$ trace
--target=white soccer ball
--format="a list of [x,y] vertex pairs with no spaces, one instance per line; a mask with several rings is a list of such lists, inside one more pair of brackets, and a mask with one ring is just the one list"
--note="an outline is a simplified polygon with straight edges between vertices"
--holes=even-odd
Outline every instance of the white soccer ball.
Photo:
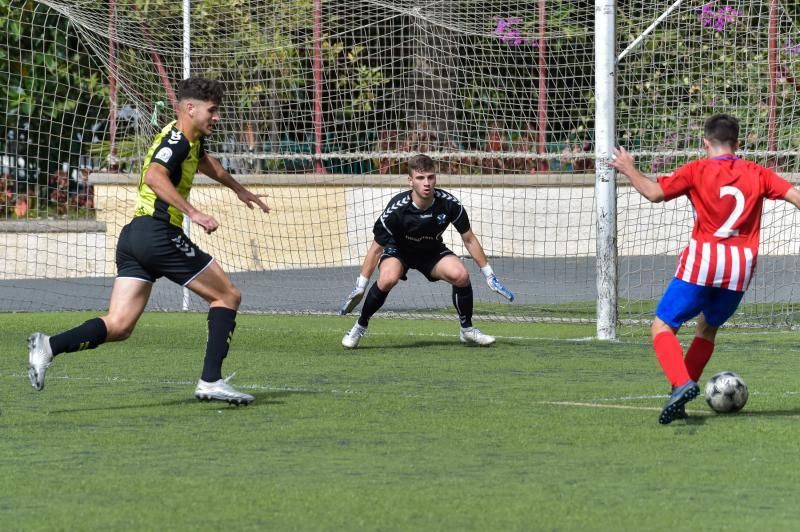
[[705,398],[707,403],[715,412],[722,413],[730,413],[739,411],[744,407],[748,399],[749,394],[747,385],[739,375],[731,371],[724,371],[713,376],[707,383],[705,387]]

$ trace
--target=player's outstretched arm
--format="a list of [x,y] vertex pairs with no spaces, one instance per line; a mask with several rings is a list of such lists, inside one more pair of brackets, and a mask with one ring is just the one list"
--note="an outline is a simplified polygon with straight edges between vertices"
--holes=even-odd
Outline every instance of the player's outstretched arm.
[[659,183],[650,179],[636,168],[633,157],[623,147],[618,148],[614,148],[612,158],[608,163],[608,165],[625,175],[630,181],[633,187],[643,196],[650,201],[656,203],[660,202],[664,200],[664,193]]
[[352,311],[359,303],[363,297],[370,278],[377,266],[384,247],[373,240],[362,265],[361,271],[356,283],[355,287],[340,307],[339,314],[344,315]]
[[234,191],[239,199],[251,209],[253,209],[257,206],[264,212],[270,212],[270,209],[264,201],[259,198],[268,196],[267,194],[255,195],[243,186],[227,171],[217,159],[210,155],[206,154],[198,163],[198,169],[204,174]]
[[476,235],[470,229],[461,235],[466,249],[475,262],[480,268],[486,279],[487,284],[491,290],[501,295],[510,301],[514,301],[514,294],[497,278],[488,262],[487,258],[480,242]]
[[158,164],[150,164],[144,176],[144,181],[160,199],[181,211],[193,221],[202,227],[209,234],[215,231],[220,226],[215,218],[196,209],[186,200],[182,197],[170,180],[166,168]]
[[784,195],[784,200],[792,204],[800,210],[800,191],[794,187],[791,187],[787,192],[785,196]]

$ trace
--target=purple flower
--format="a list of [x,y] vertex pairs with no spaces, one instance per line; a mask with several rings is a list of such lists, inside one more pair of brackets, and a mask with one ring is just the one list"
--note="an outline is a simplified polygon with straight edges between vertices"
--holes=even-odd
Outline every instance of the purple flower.
[[495,17],[497,24],[493,34],[503,43],[517,46],[525,44],[529,44],[535,48],[539,44],[533,39],[527,39],[523,34],[519,28],[523,21],[520,17],[511,17],[507,18]]
[[727,5],[715,10],[713,6],[714,2],[711,2],[704,5],[700,8],[698,16],[701,22],[702,26],[706,27],[710,26],[717,31],[724,31],[729,23],[735,23],[736,20],[742,13],[732,6]]
[[787,54],[792,55],[796,55],[800,54],[800,43],[793,43],[791,39],[787,38],[786,45],[784,49]]

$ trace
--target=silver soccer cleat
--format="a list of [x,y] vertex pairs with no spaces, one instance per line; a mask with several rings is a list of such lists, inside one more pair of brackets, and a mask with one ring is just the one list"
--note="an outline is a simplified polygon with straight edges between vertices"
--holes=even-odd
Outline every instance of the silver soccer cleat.
[[460,332],[459,338],[462,343],[469,344],[474,344],[482,346],[487,346],[492,344],[496,341],[495,337],[483,333],[478,329],[474,327],[470,327],[468,328],[462,328]]
[[367,331],[367,327],[363,327],[356,323],[350,330],[342,339],[342,344],[345,348],[352,349],[356,348],[359,342],[361,337],[365,335]]
[[28,337],[29,358],[28,365],[28,374],[30,382],[34,389],[40,391],[44,388],[46,371],[53,359],[52,351],[49,342],[49,336],[39,332],[35,332]]
[[237,391],[227,382],[234,376],[232,375],[225,379],[220,379],[214,382],[206,382],[201,379],[199,380],[194,394],[197,399],[209,401],[214,400],[224,401],[230,404],[239,405],[248,405],[253,402],[255,398],[251,395]]

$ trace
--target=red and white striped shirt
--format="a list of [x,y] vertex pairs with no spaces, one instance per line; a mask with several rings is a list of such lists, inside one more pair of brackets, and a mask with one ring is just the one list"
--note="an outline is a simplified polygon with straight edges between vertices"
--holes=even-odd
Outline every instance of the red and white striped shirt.
[[730,245],[720,242],[700,242],[691,238],[689,245],[680,255],[675,277],[687,282],[703,286],[715,286],[737,291],[743,291],[747,289],[756,263],[757,250],[742,246]]
[[731,155],[692,161],[679,168],[671,175],[657,178],[667,200],[684,195],[689,197],[695,212],[695,223],[689,245],[680,255],[675,277],[690,283],[705,286],[715,286],[742,292],[747,289],[755,267],[760,237],[760,228],[764,199],[783,199],[792,185],[767,168]]

